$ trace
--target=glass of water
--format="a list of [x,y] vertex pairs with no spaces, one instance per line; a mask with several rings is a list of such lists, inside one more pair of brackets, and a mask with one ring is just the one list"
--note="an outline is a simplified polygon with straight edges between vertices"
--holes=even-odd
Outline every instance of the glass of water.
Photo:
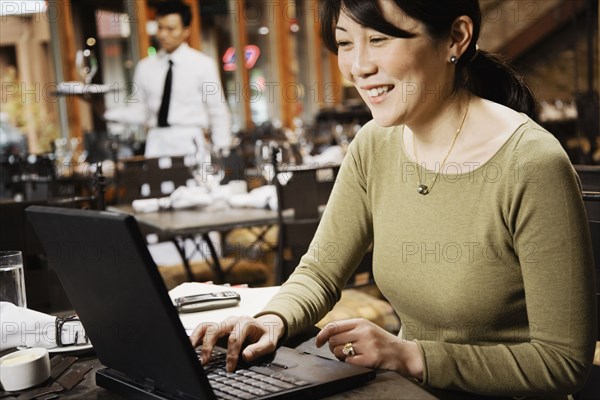
[[85,49],[83,50],[78,50],[76,53],[76,67],[85,84],[88,85],[90,84],[98,69],[98,62],[93,51],[89,49]]
[[6,301],[14,304],[20,307],[26,307],[26,297],[24,273],[22,255],[20,251],[0,251],[0,301]]
[[208,146],[199,145],[197,149],[195,157],[195,164],[192,170],[192,174],[199,186],[204,187],[210,192],[214,191],[218,187],[225,176],[225,169],[223,164],[223,160],[220,154],[211,150]]

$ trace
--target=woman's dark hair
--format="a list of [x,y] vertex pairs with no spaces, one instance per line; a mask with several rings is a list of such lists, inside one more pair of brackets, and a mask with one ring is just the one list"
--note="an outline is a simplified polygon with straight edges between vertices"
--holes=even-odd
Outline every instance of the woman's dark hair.
[[[449,37],[454,20],[463,15],[470,17],[473,22],[473,36],[469,47],[461,57],[456,67],[454,90],[465,88],[476,95],[506,106],[534,118],[536,103],[533,94],[520,75],[502,57],[477,49],[476,45],[481,29],[482,17],[479,0],[393,0],[408,16],[423,23],[433,39]],[[327,0],[322,17],[322,33],[325,44],[333,52],[337,54],[337,46],[335,38],[335,29],[341,10],[359,24],[393,37],[410,38],[415,35],[388,22],[383,15],[378,0]]]
[[160,17],[172,14],[178,14],[181,18],[184,27],[189,27],[191,23],[192,16],[190,7],[186,4],[179,0],[172,0],[168,1],[163,1],[157,4],[156,9],[156,16]]

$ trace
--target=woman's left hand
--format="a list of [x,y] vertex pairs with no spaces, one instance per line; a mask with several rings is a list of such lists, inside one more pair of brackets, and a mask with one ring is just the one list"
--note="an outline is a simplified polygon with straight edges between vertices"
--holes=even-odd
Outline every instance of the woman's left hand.
[[[316,337],[316,347],[321,347],[327,342],[332,353],[339,359],[348,363],[375,369],[381,369],[394,370],[402,375],[421,380],[423,373],[423,360],[416,342],[406,341],[386,331],[368,320],[362,319],[353,319],[333,322],[326,325]],[[347,353],[350,348],[354,351],[354,355],[344,353],[345,345]]]

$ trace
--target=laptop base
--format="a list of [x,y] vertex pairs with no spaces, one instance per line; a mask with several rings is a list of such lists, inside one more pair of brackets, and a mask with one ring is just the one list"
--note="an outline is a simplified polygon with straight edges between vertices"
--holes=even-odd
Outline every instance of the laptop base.
[[124,375],[108,368],[104,368],[96,371],[96,375],[95,377],[97,386],[99,386],[109,391],[122,395],[126,398],[156,400],[197,400],[197,398],[193,398],[185,395],[169,394],[161,393],[148,387],[143,386]]
[[269,365],[255,364],[244,369],[276,379],[282,374],[292,381],[278,387],[285,391],[273,390],[267,385],[250,385],[259,390],[242,390],[237,388],[236,380],[227,380],[220,385],[210,384],[209,379],[221,383],[203,368],[185,330],[134,217],[130,215],[105,212],[33,206],[25,211],[48,256],[49,266],[55,270],[85,328],[100,362],[109,368],[96,372],[97,385],[129,398],[184,400],[212,400],[222,394],[225,399],[231,395],[242,397],[245,391],[263,399],[312,399],[351,389],[374,377],[375,371],[285,347],[280,347]]

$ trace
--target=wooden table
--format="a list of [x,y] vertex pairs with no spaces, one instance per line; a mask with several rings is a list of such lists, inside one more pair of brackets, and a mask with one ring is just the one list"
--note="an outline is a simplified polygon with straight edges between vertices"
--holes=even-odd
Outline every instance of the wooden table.
[[[382,400],[393,399],[430,400],[434,399],[455,400],[470,400],[481,399],[481,397],[464,393],[422,387],[394,372],[388,371],[378,371],[375,379],[355,389],[340,393],[325,398],[331,400],[354,399]],[[78,363],[84,362],[92,365],[94,369],[86,375],[86,379],[71,391],[61,394],[61,399],[118,400],[126,400],[123,396],[106,390],[96,385],[95,376],[95,371],[104,367],[96,357],[81,357]],[[333,358],[326,345],[317,350],[313,336],[303,341],[301,339],[298,344],[293,347],[300,351],[308,352],[329,358]]]
[[173,210],[165,210],[147,213],[136,213],[130,205],[108,206],[107,211],[126,213],[133,215],[145,231],[149,233],[155,233],[161,241],[173,241],[181,257],[190,281],[192,280],[191,267],[185,249],[185,239],[201,236],[210,251],[217,283],[224,283],[224,276],[219,259],[219,255],[207,234],[212,231],[226,232],[236,228],[245,228],[259,226],[268,226],[278,223],[277,211],[262,209],[252,209],[248,208],[242,209],[229,208],[213,209],[209,208],[205,209],[197,208]]

